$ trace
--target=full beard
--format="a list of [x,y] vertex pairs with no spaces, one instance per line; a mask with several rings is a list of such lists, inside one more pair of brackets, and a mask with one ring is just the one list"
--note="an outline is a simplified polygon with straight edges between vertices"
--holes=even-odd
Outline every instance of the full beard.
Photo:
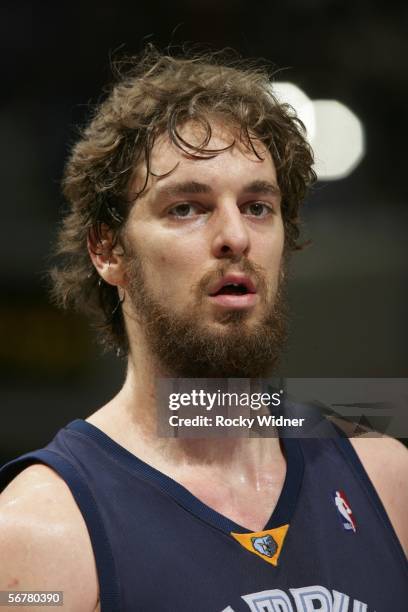
[[217,325],[210,325],[201,321],[201,304],[208,294],[207,289],[211,281],[223,277],[231,266],[229,262],[225,263],[217,271],[206,274],[194,289],[196,296],[195,305],[187,312],[179,314],[169,310],[164,303],[153,296],[148,286],[143,264],[137,254],[133,253],[131,257],[127,256],[128,293],[132,303],[132,308],[138,320],[151,352],[159,367],[168,376],[184,378],[257,378],[269,375],[276,369],[286,339],[287,323],[284,277],[280,272],[278,286],[274,295],[269,300],[263,271],[248,260],[243,261],[240,265],[240,271],[249,274],[256,280],[258,292],[263,304],[263,314],[257,322],[249,322],[250,317],[247,311],[238,310],[223,312],[217,315],[215,319]]

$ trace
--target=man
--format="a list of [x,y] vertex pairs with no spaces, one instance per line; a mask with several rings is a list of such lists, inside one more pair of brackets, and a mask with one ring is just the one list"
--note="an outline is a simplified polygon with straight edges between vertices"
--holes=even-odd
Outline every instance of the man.
[[128,356],[127,378],[118,395],[86,419],[69,423],[45,449],[24,456],[4,467],[0,514],[1,567],[0,588],[5,591],[63,591],[66,611],[215,611],[369,610],[403,612],[408,595],[406,564],[402,547],[407,548],[407,452],[393,439],[347,439],[304,440],[254,437],[218,439],[161,438],[157,434],[158,408],[156,382],[160,377],[247,378],[270,376],[277,362],[285,334],[284,293],[285,271],[289,253],[297,247],[299,206],[313,177],[311,154],[298,119],[272,96],[267,73],[242,66],[222,66],[213,58],[171,59],[149,49],[125,78],[116,84],[75,146],[67,166],[63,190],[71,207],[58,240],[63,263],[53,272],[54,293],[60,302],[90,311],[105,344]]

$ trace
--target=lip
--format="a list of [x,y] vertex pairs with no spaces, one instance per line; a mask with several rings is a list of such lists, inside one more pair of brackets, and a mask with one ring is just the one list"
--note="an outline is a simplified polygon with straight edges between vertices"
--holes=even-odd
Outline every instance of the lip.
[[[251,308],[258,302],[259,298],[254,283],[248,276],[236,274],[230,274],[223,277],[212,286],[209,293],[209,300],[215,305],[225,308],[238,310]],[[224,286],[229,284],[238,284],[242,285],[246,288],[247,292],[246,294],[217,294]]]
[[223,277],[214,285],[210,288],[209,295],[211,297],[221,297],[216,295],[225,285],[232,284],[241,284],[247,289],[248,293],[241,296],[231,296],[234,297],[244,297],[249,294],[256,294],[256,288],[253,282],[248,276],[235,274],[231,274]]
[[259,298],[258,294],[254,293],[249,293],[241,295],[225,294],[214,295],[209,297],[210,302],[218,306],[226,308],[238,310],[243,309],[247,309],[255,306]]

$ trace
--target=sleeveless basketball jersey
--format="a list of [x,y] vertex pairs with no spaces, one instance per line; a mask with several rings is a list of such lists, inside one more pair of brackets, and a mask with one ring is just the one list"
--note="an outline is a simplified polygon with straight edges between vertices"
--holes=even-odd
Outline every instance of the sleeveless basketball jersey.
[[279,500],[264,531],[253,533],[205,505],[180,484],[140,460],[90,423],[77,419],[59,431],[51,443],[43,449],[29,453],[7,464],[0,473],[0,490],[28,464],[43,463],[54,469],[68,485],[87,525],[97,566],[102,612],[309,612],[317,610],[325,612],[408,612],[408,576],[406,559],[386,513],[349,440],[338,435],[329,439],[281,439],[287,462],[287,473]]

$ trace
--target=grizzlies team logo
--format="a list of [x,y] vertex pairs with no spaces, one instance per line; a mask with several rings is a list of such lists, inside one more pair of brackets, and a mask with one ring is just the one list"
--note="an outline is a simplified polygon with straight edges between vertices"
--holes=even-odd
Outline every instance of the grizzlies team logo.
[[246,550],[262,559],[263,561],[276,567],[278,563],[280,555],[289,526],[289,524],[285,524],[271,529],[257,532],[245,533],[237,533],[231,532],[231,534]]
[[252,537],[251,540],[253,548],[259,553],[268,557],[273,557],[278,549],[277,544],[270,534],[263,537]]

